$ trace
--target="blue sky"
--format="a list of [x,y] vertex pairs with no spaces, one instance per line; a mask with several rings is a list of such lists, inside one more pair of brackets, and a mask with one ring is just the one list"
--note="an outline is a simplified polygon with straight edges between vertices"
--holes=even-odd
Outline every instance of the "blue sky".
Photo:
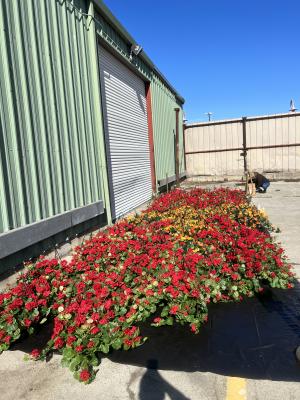
[[288,112],[290,98],[295,99],[296,107],[300,109],[300,0],[294,0],[184,0],[154,0],[150,1],[130,0],[105,0],[106,4],[146,52],[161,71],[186,100],[184,108],[189,121],[206,120],[205,112],[210,111],[214,112],[213,119],[218,119]]

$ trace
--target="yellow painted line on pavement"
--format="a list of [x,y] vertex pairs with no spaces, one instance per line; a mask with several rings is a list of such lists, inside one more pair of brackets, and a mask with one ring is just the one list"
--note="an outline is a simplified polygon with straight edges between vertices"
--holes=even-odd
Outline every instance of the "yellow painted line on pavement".
[[226,400],[245,400],[247,399],[246,384],[246,379],[242,378],[232,377],[228,377],[227,380],[227,387]]

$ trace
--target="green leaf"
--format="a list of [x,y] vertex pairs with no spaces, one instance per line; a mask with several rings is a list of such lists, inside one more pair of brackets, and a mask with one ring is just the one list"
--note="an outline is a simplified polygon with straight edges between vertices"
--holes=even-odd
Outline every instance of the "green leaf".
[[71,348],[64,348],[63,352],[63,356],[65,359],[69,359],[70,360],[75,357],[77,353]]
[[99,365],[100,364],[100,360],[98,359],[96,355],[93,355],[90,361],[91,365],[95,367]]
[[168,307],[164,307],[162,311],[161,312],[161,317],[166,317],[169,313],[169,308]]
[[39,311],[38,308],[36,308],[32,311],[32,315],[37,316],[39,315]]
[[77,370],[82,361],[82,356],[79,355],[77,356],[71,360],[71,361],[69,365],[69,369],[73,372]]
[[103,344],[100,344],[99,348],[101,352],[104,352],[102,353],[107,354],[109,351],[109,345],[107,344],[101,343]]
[[30,335],[34,333],[34,328],[33,327],[29,327],[28,332]]
[[150,309],[150,312],[153,313],[155,312],[157,308],[156,307],[155,305],[152,305]]
[[75,371],[73,375],[76,380],[80,380],[80,375],[79,371]]
[[271,282],[271,286],[274,287],[278,287],[279,280],[278,277],[275,277]]
[[89,362],[87,358],[85,356],[81,362],[80,369],[88,369],[89,367]]
[[123,343],[121,339],[119,338],[117,339],[111,344],[113,349],[118,350],[122,347],[122,343]]

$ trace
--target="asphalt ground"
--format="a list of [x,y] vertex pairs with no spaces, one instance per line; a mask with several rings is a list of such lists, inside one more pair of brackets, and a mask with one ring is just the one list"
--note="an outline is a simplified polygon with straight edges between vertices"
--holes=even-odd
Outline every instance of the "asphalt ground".
[[[180,326],[157,328],[146,326],[142,327],[142,332],[150,338],[142,347],[131,351],[116,351],[103,358],[94,382],[86,386],[74,380],[69,370],[60,366],[61,357],[56,354],[47,362],[23,361],[24,355],[47,340],[51,327],[45,326],[41,332],[22,341],[0,356],[0,399],[11,400],[57,399],[138,400],[162,400],[205,399],[236,400],[240,399],[277,400],[300,400],[300,365],[295,356],[295,350],[300,343],[300,287],[298,283],[293,290],[274,290],[263,297],[257,297],[238,303],[211,305],[209,312],[209,320],[198,335],[194,335],[185,327]],[[259,194],[252,200],[255,204],[265,209],[272,223],[280,228],[282,232],[275,235],[282,244],[297,273],[300,269],[300,184],[289,182],[272,183],[266,194]]]

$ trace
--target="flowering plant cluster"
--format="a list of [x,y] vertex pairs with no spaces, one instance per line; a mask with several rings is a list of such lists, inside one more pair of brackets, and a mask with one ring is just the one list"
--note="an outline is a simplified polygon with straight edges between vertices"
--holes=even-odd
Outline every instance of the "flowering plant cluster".
[[149,319],[154,326],[171,325],[175,322],[188,325],[196,334],[208,317],[207,305],[211,302],[241,301],[245,296],[249,297],[262,290],[262,282],[267,281],[272,287],[290,288],[294,278],[282,250],[269,235],[272,228],[265,214],[252,205],[248,203],[244,193],[238,190],[220,189],[211,191],[200,189],[188,191],[177,189],[156,199],[146,211],[139,215],[124,220],[91,238],[75,250],[71,262],[51,260],[41,258],[20,276],[16,285],[0,295],[0,351],[5,350],[25,332],[32,333],[36,327],[50,319],[54,321],[52,335],[45,348],[41,350],[35,349],[30,355],[36,359],[42,359],[51,351],[59,351],[63,355],[62,364],[69,367],[76,378],[85,383],[91,382],[95,375],[95,368],[99,363],[99,355],[114,349],[129,349],[141,345],[145,340],[140,331],[140,323]]

